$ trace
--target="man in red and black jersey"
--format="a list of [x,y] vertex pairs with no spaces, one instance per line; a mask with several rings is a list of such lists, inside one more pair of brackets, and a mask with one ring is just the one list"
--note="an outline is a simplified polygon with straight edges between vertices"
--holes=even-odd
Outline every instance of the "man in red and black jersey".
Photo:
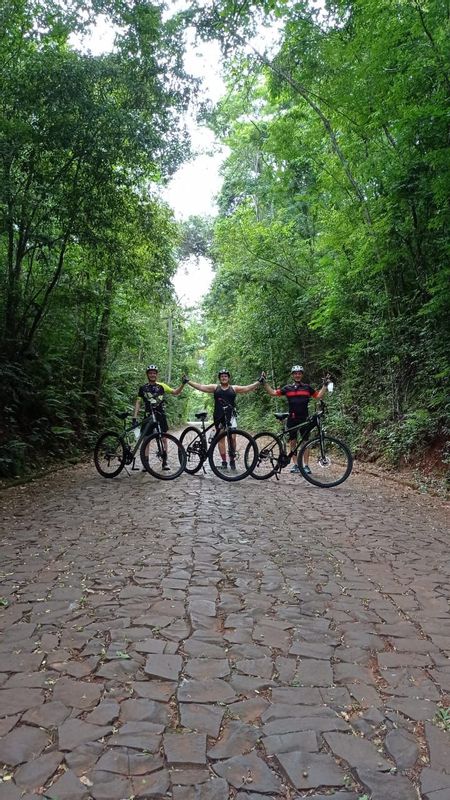
[[[306,421],[308,416],[308,405],[310,398],[321,399],[324,395],[326,391],[326,384],[320,390],[316,390],[310,385],[303,382],[304,368],[299,365],[294,365],[291,370],[293,382],[280,388],[274,389],[264,380],[264,386],[269,395],[274,396],[285,396],[288,401],[288,407],[289,417],[287,421],[287,429],[294,429],[302,423]],[[290,432],[290,445],[291,453],[295,449],[297,438],[298,429]],[[298,473],[299,469],[295,462],[290,471]],[[305,465],[305,469],[309,471],[309,467]],[[291,458],[295,461],[295,456]]]

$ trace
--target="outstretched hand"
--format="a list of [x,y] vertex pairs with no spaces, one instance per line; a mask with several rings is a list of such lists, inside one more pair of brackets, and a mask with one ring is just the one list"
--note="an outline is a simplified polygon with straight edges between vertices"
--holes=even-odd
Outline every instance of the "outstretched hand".
[[188,383],[190,379],[189,378],[189,377],[184,374],[182,376],[182,384],[184,385]]
[[264,384],[266,381],[266,373],[263,371],[262,371],[258,380],[260,384]]

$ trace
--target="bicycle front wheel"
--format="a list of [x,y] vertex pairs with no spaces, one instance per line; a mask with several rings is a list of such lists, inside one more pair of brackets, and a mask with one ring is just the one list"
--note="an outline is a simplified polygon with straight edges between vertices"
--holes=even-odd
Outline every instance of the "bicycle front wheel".
[[254,466],[250,474],[255,480],[262,480],[270,478],[278,471],[281,461],[281,456],[283,449],[281,440],[275,435],[269,432],[259,432],[253,437],[257,448],[257,458]]
[[102,434],[97,441],[94,450],[94,463],[97,470],[102,477],[109,478],[114,478],[121,472],[125,464],[126,456],[125,445],[121,436],[115,432],[107,431]]
[[298,455],[298,465],[301,473],[308,482],[318,487],[329,488],[340,485],[349,477],[353,466],[353,457],[347,445],[339,440],[328,436],[319,437],[305,443],[301,448]]
[[213,439],[209,451],[208,458],[211,469],[217,476],[226,481],[235,482],[243,479],[251,473],[257,458],[257,449],[253,438],[245,431],[238,429],[231,429],[227,431],[222,431]]
[[177,438],[170,434],[166,433],[156,433],[143,440],[140,450],[140,455],[141,461],[146,470],[153,476],[161,480],[171,480],[181,475],[185,468],[186,462],[186,455],[184,449]]
[[180,437],[180,443],[184,448],[186,455],[186,462],[185,471],[189,474],[193,475],[200,470],[206,458],[205,448],[202,433],[199,429],[194,426],[188,426],[183,432]]

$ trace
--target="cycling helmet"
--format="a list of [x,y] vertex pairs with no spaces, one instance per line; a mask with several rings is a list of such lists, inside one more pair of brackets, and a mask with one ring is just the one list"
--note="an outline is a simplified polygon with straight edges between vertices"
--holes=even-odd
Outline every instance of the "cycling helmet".
[[299,365],[293,365],[291,369],[291,373],[298,372],[304,372],[304,370],[303,366]]
[[158,367],[156,365],[152,364],[151,363],[148,367],[147,365],[146,372],[147,372],[151,370],[158,372]]
[[218,371],[218,376],[220,379],[220,376],[225,374],[229,376],[227,377],[230,377],[230,371],[227,369],[223,368]]

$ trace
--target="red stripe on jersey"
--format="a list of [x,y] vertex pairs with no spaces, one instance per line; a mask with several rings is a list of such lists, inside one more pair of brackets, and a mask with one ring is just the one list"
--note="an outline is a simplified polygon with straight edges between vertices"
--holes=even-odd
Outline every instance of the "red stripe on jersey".
[[310,397],[310,392],[306,390],[297,390],[293,391],[287,391],[286,394],[287,397],[299,397],[301,396],[306,397]]

